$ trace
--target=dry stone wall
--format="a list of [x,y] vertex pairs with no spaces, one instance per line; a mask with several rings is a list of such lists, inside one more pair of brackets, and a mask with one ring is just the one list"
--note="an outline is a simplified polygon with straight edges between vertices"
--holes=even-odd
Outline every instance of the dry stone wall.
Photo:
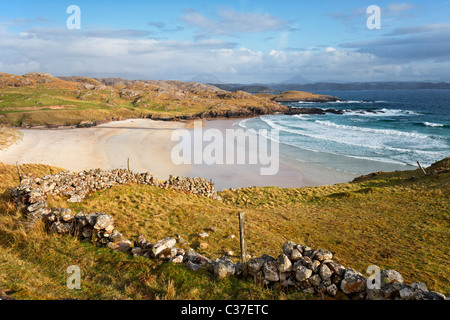
[[[79,173],[62,172],[56,175],[37,178],[26,176],[18,187],[12,190],[12,198],[18,206],[23,207],[30,222],[43,221],[48,231],[53,233],[74,235],[84,241],[114,250],[153,259],[160,259],[175,263],[184,264],[190,269],[196,271],[204,267],[218,279],[233,276],[243,276],[243,267],[240,262],[234,263],[229,257],[225,256],[212,260],[192,250],[186,250],[176,247],[177,243],[183,243],[182,238],[168,237],[151,244],[142,236],[134,241],[125,238],[114,226],[113,216],[100,212],[88,213],[76,212],[66,208],[50,208],[45,199],[47,195],[61,195],[70,197],[68,201],[81,201],[90,192],[130,182],[180,190],[220,200],[213,185],[204,179],[194,178],[172,177],[161,184],[149,173],[137,174],[124,170],[102,171],[98,169]],[[333,261],[333,254],[329,251],[322,249],[317,250],[289,241],[283,245],[281,254],[276,258],[265,254],[260,257],[248,257],[247,270],[249,276],[259,283],[280,288],[294,288],[313,295],[327,295],[333,297],[340,293],[356,299],[379,300],[441,300],[448,299],[442,293],[428,291],[427,286],[421,282],[416,282],[409,285],[405,284],[402,276],[396,270],[383,270],[378,274],[379,286],[372,290],[367,278],[354,269],[346,267]]]

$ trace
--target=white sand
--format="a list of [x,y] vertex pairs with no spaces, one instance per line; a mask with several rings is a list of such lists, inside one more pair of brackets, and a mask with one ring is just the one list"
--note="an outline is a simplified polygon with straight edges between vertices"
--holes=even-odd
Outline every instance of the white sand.
[[[70,129],[26,129],[20,130],[24,135],[22,141],[0,152],[0,161],[8,164],[23,163],[39,163],[57,166],[73,171],[79,171],[96,168],[106,169],[127,168],[127,158],[130,158],[130,169],[136,172],[150,172],[159,179],[166,179],[171,175],[198,177],[213,179],[218,190],[233,188],[253,186],[302,187],[339,183],[351,180],[354,176],[309,163],[305,163],[281,157],[278,173],[274,175],[261,175],[260,168],[268,166],[245,164],[241,165],[233,164],[191,164],[174,165],[170,154],[177,143],[170,140],[174,130],[185,128],[185,122],[175,122],[155,121],[148,119],[135,119],[109,123],[90,128]],[[204,122],[204,129],[215,128],[223,132],[241,120],[212,120]],[[203,151],[194,149],[194,153]],[[204,147],[210,143],[204,142]]]
[[8,164],[23,163],[39,163],[57,166],[73,171],[80,171],[93,168],[110,169],[127,167],[127,159],[130,158],[130,169],[136,172],[150,172],[159,179],[167,179],[170,174],[177,175],[186,175],[191,167],[186,165],[177,166],[173,165],[170,156],[171,148],[177,143],[170,140],[173,130],[183,128],[185,123],[179,122],[154,121],[149,119],[136,119],[109,123],[90,128],[70,129],[28,129],[20,130],[24,135],[23,140],[5,150],[0,152],[0,161]]

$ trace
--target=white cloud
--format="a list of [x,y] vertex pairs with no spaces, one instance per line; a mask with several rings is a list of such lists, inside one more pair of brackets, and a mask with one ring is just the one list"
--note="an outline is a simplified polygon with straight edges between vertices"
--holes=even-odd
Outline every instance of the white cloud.
[[191,9],[185,10],[185,14],[179,19],[188,25],[197,29],[201,34],[218,35],[229,35],[235,33],[257,33],[269,31],[277,31],[288,27],[289,23],[288,21],[279,19],[278,17],[268,14],[261,14],[238,12],[233,9],[220,9],[217,15],[214,19],[209,18]]
[[[425,61],[401,61],[383,56],[377,56],[376,52],[360,52],[356,50],[367,44],[352,45],[346,48],[323,47],[306,50],[281,50],[277,48],[264,52],[245,47],[237,47],[231,43],[213,38],[196,41],[159,40],[151,39],[105,38],[81,36],[64,37],[62,30],[49,33],[45,36],[26,34],[22,35],[4,32],[0,32],[0,71],[18,74],[24,74],[31,71],[51,73],[55,75],[79,75],[101,77],[123,77],[133,79],[169,79],[188,80],[197,74],[206,73],[213,74],[224,82],[280,82],[298,74],[313,81],[331,80],[356,81],[394,80],[431,79],[442,77],[448,78],[448,63],[433,64]],[[375,42],[372,47],[378,47]]]

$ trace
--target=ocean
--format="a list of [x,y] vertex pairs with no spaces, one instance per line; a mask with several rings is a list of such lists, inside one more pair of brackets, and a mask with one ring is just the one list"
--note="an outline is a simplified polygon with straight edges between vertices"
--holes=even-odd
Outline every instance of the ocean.
[[247,129],[279,129],[280,154],[282,157],[291,161],[311,162],[328,168],[355,174],[365,174],[377,171],[385,171],[404,170],[417,168],[417,160],[423,166],[428,166],[437,161],[450,156],[450,90],[369,90],[365,91],[319,91],[315,93],[337,96],[341,101],[326,103],[288,103],[293,107],[305,107],[342,110],[344,114],[308,115],[267,115],[239,121],[238,126]]

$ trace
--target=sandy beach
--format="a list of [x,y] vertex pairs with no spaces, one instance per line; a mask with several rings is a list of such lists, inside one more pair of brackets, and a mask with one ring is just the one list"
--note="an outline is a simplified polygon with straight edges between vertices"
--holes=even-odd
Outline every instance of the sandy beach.
[[187,175],[190,169],[188,165],[174,166],[170,158],[170,152],[175,142],[171,142],[171,135],[173,131],[184,127],[184,123],[176,122],[155,121],[147,119],[135,119],[113,122],[89,128],[65,129],[28,129],[20,130],[24,135],[22,141],[0,152],[0,161],[8,164],[23,163],[39,163],[57,166],[73,171],[80,171],[95,168],[107,169],[122,168],[127,168],[127,160],[130,159],[130,169],[136,172],[150,172],[159,179],[167,179],[170,174],[177,175]]
[[[218,190],[233,188],[254,186],[298,187],[324,185],[350,181],[354,176],[344,173],[329,169],[310,163],[301,162],[281,157],[278,172],[274,175],[260,175],[261,164],[183,164],[177,165],[172,161],[171,152],[178,142],[170,140],[174,130],[185,128],[193,133],[192,125],[181,122],[155,121],[148,119],[134,119],[104,124],[95,127],[74,129],[26,129],[20,130],[24,135],[22,141],[0,152],[0,161],[8,164],[23,163],[39,163],[57,166],[73,171],[80,171],[93,168],[110,169],[127,167],[127,159],[130,158],[130,169],[136,172],[150,172],[159,179],[166,179],[171,175],[201,177],[213,180]],[[225,130],[231,128],[241,120],[217,120],[203,121],[203,130],[212,128],[219,129],[225,136]],[[238,146],[237,151],[245,146]],[[194,153],[202,151],[193,149]]]

